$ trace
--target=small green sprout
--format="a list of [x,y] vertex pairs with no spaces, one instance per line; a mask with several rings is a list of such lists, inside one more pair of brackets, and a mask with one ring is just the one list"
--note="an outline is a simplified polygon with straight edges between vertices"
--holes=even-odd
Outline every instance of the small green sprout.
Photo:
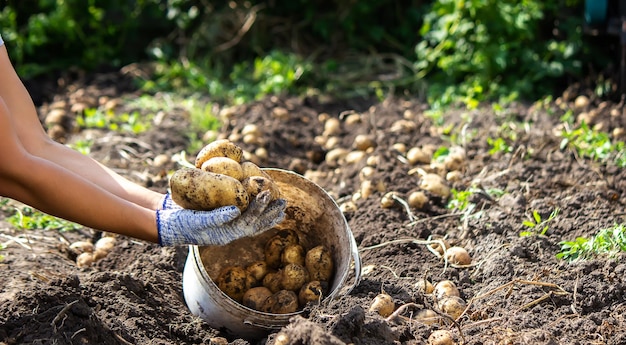
[[46,214],[29,207],[24,207],[21,209],[16,209],[16,213],[6,219],[7,221],[16,228],[22,230],[31,230],[35,229],[67,231],[80,229],[82,227],[77,224]]
[[487,137],[487,142],[490,146],[491,147],[489,151],[488,151],[490,155],[493,155],[497,153],[508,153],[513,152],[513,148],[502,138],[501,137],[494,139]]
[[610,258],[614,258],[621,252],[626,252],[626,224],[616,224],[609,228],[602,229],[594,236],[589,239],[582,237],[578,237],[573,241],[564,241],[560,242],[561,250],[555,257],[570,261],[591,259],[595,257],[605,255]]
[[466,190],[461,190],[451,189],[451,197],[446,207],[463,213],[462,220],[471,217],[479,219],[483,213],[482,211],[474,212],[477,206],[472,200],[472,196],[476,194],[482,194],[485,198],[490,199],[504,195],[504,191],[495,188],[487,189],[476,187],[471,187]]
[[537,210],[532,211],[532,217],[530,220],[526,220],[522,222],[523,225],[529,228],[529,230],[523,231],[520,234],[521,237],[536,235],[545,235],[549,229],[548,223],[555,219],[558,215],[560,211],[560,208],[555,208],[547,219],[543,220],[541,216]]
[[620,168],[626,167],[626,154],[624,142],[618,141],[613,143],[608,133],[591,130],[584,121],[578,129],[570,129],[566,127],[561,133],[562,140],[560,146],[561,150],[569,149],[574,152],[580,157],[602,162],[613,161]]

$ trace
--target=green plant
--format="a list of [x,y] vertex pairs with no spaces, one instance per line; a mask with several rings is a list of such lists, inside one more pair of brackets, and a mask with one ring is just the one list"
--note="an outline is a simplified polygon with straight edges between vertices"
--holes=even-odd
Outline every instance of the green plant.
[[513,152],[513,148],[506,142],[506,140],[501,137],[494,139],[488,136],[487,141],[487,142],[491,148],[490,149],[489,151],[488,151],[490,155],[493,155],[497,153],[509,153]]
[[626,167],[626,154],[624,142],[620,141],[613,143],[610,137],[607,133],[590,129],[588,125],[583,122],[578,128],[570,129],[567,125],[561,132],[562,139],[559,147],[563,150],[567,149],[572,151],[582,158],[590,158],[597,161],[604,162],[612,161],[620,168]]
[[465,190],[451,189],[451,196],[446,207],[455,211],[463,213],[462,220],[470,217],[479,218],[482,216],[482,211],[474,212],[478,205],[473,201],[476,194],[481,194],[488,199],[496,198],[503,195],[505,191],[495,188],[485,189],[473,186]]
[[582,64],[576,57],[581,48],[580,23],[565,16],[552,22],[561,25],[553,29],[566,35],[565,39],[554,37],[548,32],[540,30],[546,21],[574,6],[577,2],[564,4],[554,1],[527,0],[523,1],[474,0],[470,1],[442,0],[433,2],[430,11],[426,15],[420,32],[424,38],[415,48],[417,58],[415,64],[420,76],[429,81],[429,102],[437,106],[460,102],[471,108],[476,108],[481,101],[498,99],[509,101],[518,98],[534,99],[539,96],[550,92],[561,76],[568,74],[577,74]]
[[544,220],[541,216],[537,210],[533,210],[531,219],[522,221],[522,225],[526,226],[530,230],[522,231],[519,235],[523,237],[535,235],[545,235],[549,229],[548,223],[554,220],[558,215],[560,211],[560,208],[555,208],[551,213],[548,218]]
[[67,231],[81,229],[80,225],[43,213],[30,207],[24,207],[20,209],[15,208],[15,213],[11,216],[7,218],[8,222],[15,227],[22,230],[33,229],[52,230]]
[[86,109],[83,116],[77,117],[77,124],[82,127],[87,128],[104,128],[120,132],[139,134],[149,129],[151,124],[152,115],[144,115],[136,111],[129,113],[125,113],[117,114],[111,110],[103,111],[93,108],[91,109]]
[[217,131],[222,126],[222,122],[213,113],[213,103],[208,103],[203,106],[197,103],[189,100],[187,108],[189,109],[190,117],[190,130],[187,134],[190,142],[186,149],[189,152],[197,152],[206,144],[204,136],[207,131]]
[[91,151],[91,147],[93,144],[93,140],[78,140],[70,144],[68,144],[68,146],[81,153],[84,155],[89,155]]
[[614,224],[613,227],[601,229],[597,234],[590,238],[578,237],[573,241],[564,241],[560,242],[561,248],[560,252],[555,257],[570,261],[591,259],[598,256],[607,256],[613,259],[619,252],[626,252],[626,224]]

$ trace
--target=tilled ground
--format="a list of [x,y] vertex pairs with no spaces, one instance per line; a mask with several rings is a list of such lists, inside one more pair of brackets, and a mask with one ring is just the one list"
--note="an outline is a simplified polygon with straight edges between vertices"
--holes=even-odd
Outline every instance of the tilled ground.
[[[560,147],[560,117],[569,108],[574,116],[601,127],[620,141],[626,118],[620,106],[593,100],[584,105],[567,96],[550,105],[514,105],[495,112],[491,106],[472,111],[460,110],[437,115],[427,113],[425,105],[414,99],[390,99],[382,101],[321,102],[317,100],[273,97],[245,106],[220,110],[226,125],[219,136],[237,142],[259,166],[294,170],[320,185],[337,201],[355,237],[363,267],[359,284],[348,294],[317,307],[308,308],[282,329],[260,339],[247,339],[215,329],[189,313],[182,295],[181,277],[188,248],[167,248],[118,236],[112,253],[88,268],[77,268],[66,244],[78,240],[95,240],[103,234],[89,229],[60,233],[53,231],[17,231],[4,220],[11,214],[6,206],[2,218],[1,243],[7,244],[0,266],[0,344],[274,344],[285,338],[292,344],[424,344],[435,329],[449,330],[458,344],[626,344],[626,273],[625,256],[570,263],[556,258],[561,241],[570,241],[579,236],[590,237],[601,229],[625,222],[626,179],[623,169],[581,157]],[[186,147],[189,115],[175,106],[157,115],[150,130],[138,135],[100,130],[72,130],[73,120],[53,132],[57,140],[69,142],[92,137],[91,155],[135,181],[163,192],[167,187],[167,172],[179,166],[163,157],[173,157]],[[53,108],[108,107],[124,112],[130,109],[116,108],[118,96],[133,97],[114,74],[78,83],[66,84],[56,98],[40,103],[42,122]],[[439,310],[433,295],[418,288],[424,280],[435,283],[445,280],[454,282],[468,308],[454,321]],[[428,239],[445,238],[450,244],[465,248],[472,257],[471,265],[459,266],[445,260],[426,244]],[[455,194],[426,189],[427,173],[442,176],[445,185],[455,191],[472,191],[463,210],[446,207]],[[415,146],[429,153],[460,152],[463,159],[415,163],[407,151]],[[388,318],[368,310],[375,297],[385,291],[395,302],[396,314]],[[555,219],[535,229],[536,235],[520,236],[535,211],[544,221],[558,209]],[[492,139],[502,137],[505,132],[511,152],[490,152]],[[421,208],[406,206],[411,193],[423,191],[429,201]],[[257,141],[243,138],[244,126],[255,123],[262,132]],[[381,208],[381,200],[388,191],[396,192],[391,207]],[[422,319],[417,314],[426,308],[435,311],[435,323]],[[365,137],[371,139],[370,148],[360,152],[354,145]],[[325,124],[336,118],[338,127]]]

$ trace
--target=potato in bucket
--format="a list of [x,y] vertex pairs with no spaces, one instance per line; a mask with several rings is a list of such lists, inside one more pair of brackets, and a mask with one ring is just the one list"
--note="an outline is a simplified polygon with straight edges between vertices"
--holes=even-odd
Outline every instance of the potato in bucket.
[[[183,274],[183,291],[186,303],[192,314],[200,317],[213,327],[246,338],[261,338],[267,335],[270,331],[279,329],[289,323],[290,318],[301,313],[301,309],[292,312],[293,305],[286,303],[289,308],[275,308],[269,310],[280,311],[290,311],[284,314],[259,311],[239,303],[220,290],[216,282],[221,271],[228,267],[245,265],[265,260],[265,245],[270,239],[279,234],[285,234],[285,229],[291,229],[297,233],[298,243],[307,251],[318,246],[325,246],[332,257],[333,270],[326,289],[327,295],[321,297],[321,302],[328,301],[340,294],[347,294],[360,280],[360,259],[355,240],[344,216],[335,202],[322,188],[297,173],[279,169],[262,169],[274,181],[280,190],[281,196],[287,200],[286,219],[276,227],[256,236],[240,239],[223,246],[191,246]],[[257,289],[264,292],[260,297],[267,296],[267,290]],[[259,305],[260,301],[256,300],[251,305]],[[348,278],[352,278],[352,284],[347,284]],[[300,290],[292,292],[298,295]],[[286,293],[280,296],[288,297]]]

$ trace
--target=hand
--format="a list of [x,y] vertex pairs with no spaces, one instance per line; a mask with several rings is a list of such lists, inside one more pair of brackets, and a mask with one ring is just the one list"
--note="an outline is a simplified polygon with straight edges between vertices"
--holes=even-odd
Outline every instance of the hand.
[[196,245],[223,245],[240,238],[255,235],[273,227],[283,220],[286,202],[283,198],[270,202],[270,195],[268,190],[258,194],[243,213],[235,206],[226,206],[210,211],[199,211],[184,209],[157,210],[157,223],[160,245],[165,246],[183,245],[187,244]]
[[161,210],[176,209],[182,209],[182,207],[175,203],[172,198],[170,193],[168,191],[163,198],[163,200],[161,204]]

